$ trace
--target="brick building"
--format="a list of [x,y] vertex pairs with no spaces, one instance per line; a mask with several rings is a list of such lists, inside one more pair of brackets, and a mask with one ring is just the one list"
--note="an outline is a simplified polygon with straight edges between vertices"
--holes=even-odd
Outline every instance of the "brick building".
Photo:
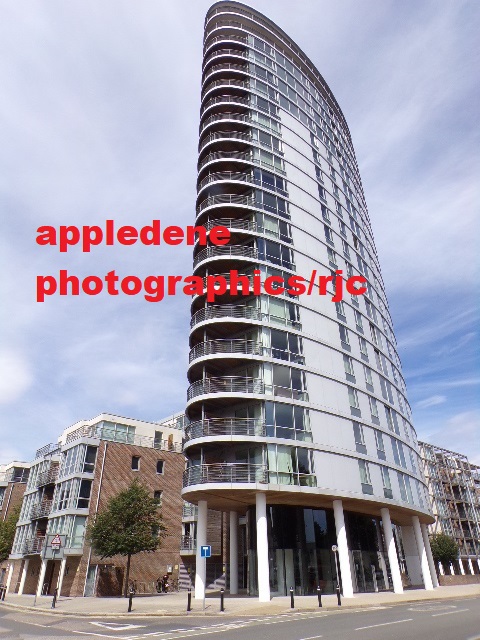
[[[103,559],[95,555],[85,541],[85,533],[89,518],[104,509],[109,499],[124,489],[136,478],[147,487],[159,502],[166,534],[158,551],[151,553],[140,553],[132,557],[130,575],[139,593],[156,592],[158,579],[168,573],[171,582],[182,588],[190,588],[195,571],[196,531],[196,508],[182,500],[181,491],[185,460],[182,450],[183,414],[177,414],[158,422],[147,422],[104,413],[90,420],[81,421],[66,429],[56,442],[37,450],[34,461],[25,465],[21,495],[17,490],[12,493],[17,503],[22,505],[11,555],[4,568],[5,579],[9,584],[9,592],[23,594],[52,594],[57,586],[62,596],[108,596],[121,594],[125,574],[126,558],[119,556]],[[227,531],[225,515],[212,511],[210,538],[213,553],[206,566],[210,586],[224,586]],[[42,559],[46,536],[55,533],[66,535],[66,541],[63,560]]]
[[[15,461],[5,465],[0,465],[0,521],[5,521],[17,506],[21,505],[27,482],[30,468],[30,463]],[[10,562],[7,560],[0,563],[0,584],[4,584],[7,578]]]

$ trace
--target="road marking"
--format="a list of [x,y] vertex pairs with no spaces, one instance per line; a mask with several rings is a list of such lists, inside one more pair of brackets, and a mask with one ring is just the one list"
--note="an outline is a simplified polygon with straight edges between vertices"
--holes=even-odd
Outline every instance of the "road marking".
[[302,638],[298,640],[314,640],[324,637],[320,635],[316,635],[318,636],[307,637],[309,638]]
[[355,631],[374,628],[379,627],[395,624],[396,624],[402,623],[414,620],[412,619],[403,619],[405,620],[401,620],[384,623],[367,626],[356,628]]
[[90,622],[90,624],[106,628],[113,631],[121,631],[129,629],[141,628],[147,625],[137,625],[126,623],[104,622]]
[[458,610],[440,613],[438,614],[432,614],[432,617],[436,617],[440,616],[453,614],[462,612],[469,611],[469,609],[461,609],[463,610]]

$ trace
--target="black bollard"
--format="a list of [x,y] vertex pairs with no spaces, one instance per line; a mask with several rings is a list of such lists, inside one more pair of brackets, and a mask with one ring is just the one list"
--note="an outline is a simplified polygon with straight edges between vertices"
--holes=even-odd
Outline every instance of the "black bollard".
[[129,597],[128,612],[131,612],[132,610],[133,597],[134,593],[133,589],[129,591]]
[[321,590],[320,586],[317,587],[318,605],[320,607],[322,607],[322,597]]
[[187,612],[189,612],[192,610],[191,605],[191,599],[192,597],[191,590],[189,587],[187,597]]
[[51,608],[54,609],[56,604],[57,598],[58,589],[56,588],[54,591],[53,599],[52,601]]
[[293,610],[294,606],[294,592],[293,587],[290,587],[290,593],[291,607]]
[[341,598],[340,591],[340,587],[337,583],[336,591],[337,595],[337,600],[338,606],[341,606]]
[[220,593],[220,612],[224,612],[225,611],[224,604],[224,588],[221,588]]

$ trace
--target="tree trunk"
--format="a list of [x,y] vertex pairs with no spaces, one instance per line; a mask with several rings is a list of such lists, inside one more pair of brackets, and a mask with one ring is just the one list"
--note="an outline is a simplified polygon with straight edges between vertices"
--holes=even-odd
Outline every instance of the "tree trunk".
[[127,563],[125,576],[124,589],[124,597],[128,597],[129,576],[130,572],[131,554],[128,554],[127,559]]

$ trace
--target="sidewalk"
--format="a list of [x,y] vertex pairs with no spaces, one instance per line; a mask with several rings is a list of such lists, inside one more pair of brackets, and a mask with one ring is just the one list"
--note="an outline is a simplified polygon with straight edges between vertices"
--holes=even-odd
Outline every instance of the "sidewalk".
[[[133,599],[132,613],[127,614],[128,598],[74,598],[62,597],[57,602],[56,609],[51,609],[52,596],[44,596],[37,598],[36,608],[33,608],[34,595],[7,594],[5,602],[0,602],[0,607],[11,608],[63,615],[98,617],[115,616],[186,616],[187,592],[150,596],[138,596]],[[409,590],[400,595],[391,592],[359,594],[352,598],[342,600],[342,609],[380,606],[411,602],[480,596],[480,584],[439,587],[432,591],[421,589]],[[255,597],[239,596],[230,597],[226,592],[225,597],[225,615],[230,616],[274,615],[294,611],[318,611],[318,596],[295,596],[295,609],[290,609],[290,597],[275,597],[268,603],[260,603]],[[216,592],[207,594],[205,611],[203,611],[203,602],[194,600],[192,593],[192,614],[220,615],[220,593]],[[323,595],[322,598],[323,610],[339,610],[336,595]]]

